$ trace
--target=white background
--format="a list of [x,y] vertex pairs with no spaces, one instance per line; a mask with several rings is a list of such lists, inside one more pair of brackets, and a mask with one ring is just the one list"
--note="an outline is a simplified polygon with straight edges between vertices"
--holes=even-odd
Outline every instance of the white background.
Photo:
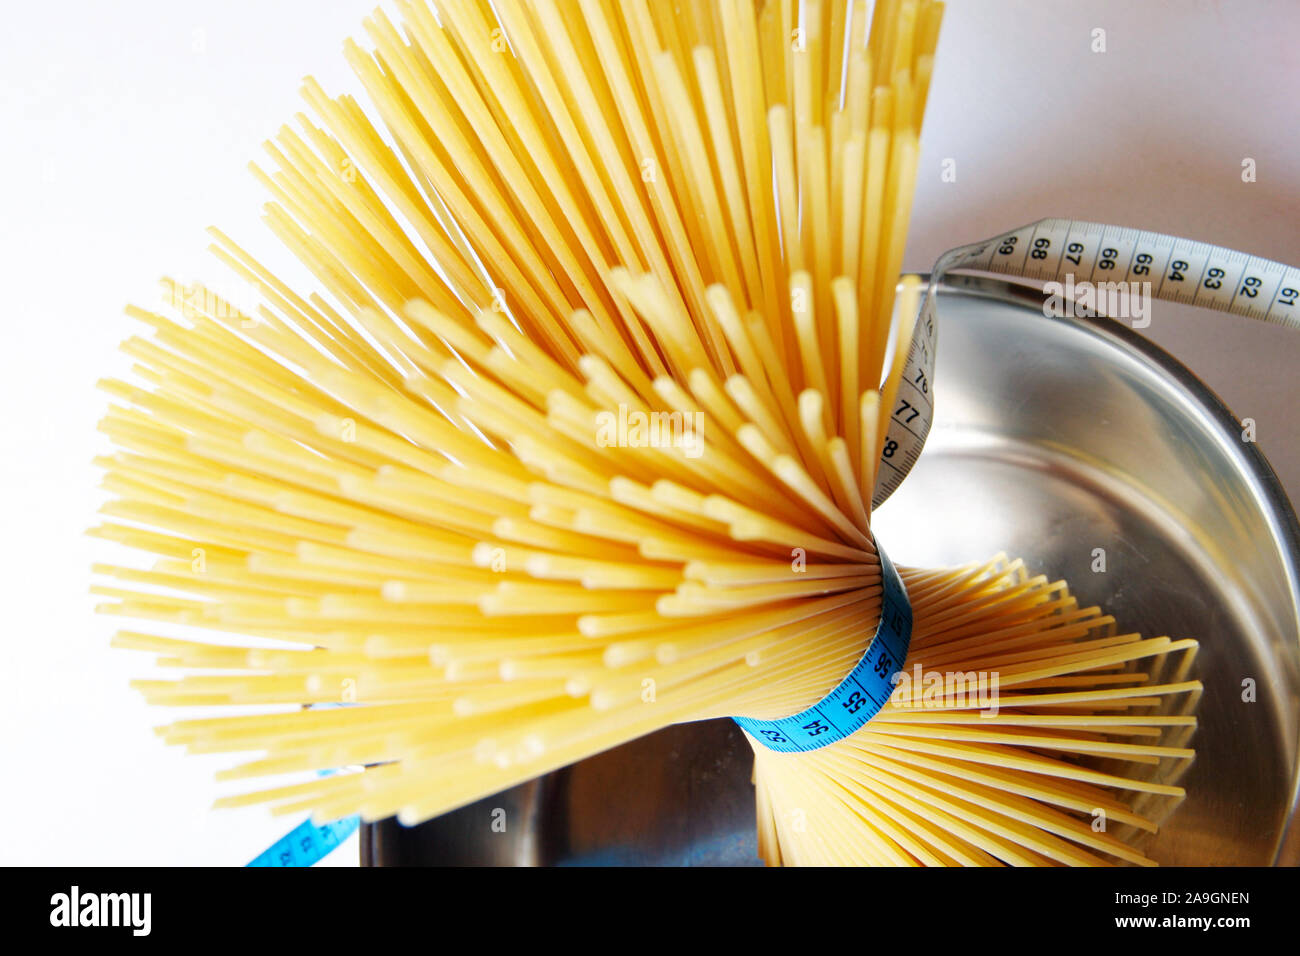
[[[373,6],[370,0],[251,0],[8,5],[0,30],[0,589],[0,691],[2,864],[242,864],[295,821],[269,820],[262,810],[211,812],[214,772],[228,760],[188,757],[162,746],[149,730],[169,715],[145,708],[126,683],[147,673],[143,657],[106,647],[116,622],[93,614],[89,565],[112,554],[83,534],[101,500],[91,458],[107,449],[94,427],[107,402],[94,381],[126,369],[114,346],[137,329],[120,311],[126,302],[157,303],[156,278],[220,275],[205,252],[204,226],[218,224],[291,279],[299,275],[257,221],[263,194],[244,168],[266,138],[299,107],[297,80],[310,71],[331,91],[354,90],[339,48]],[[908,268],[925,272],[943,250],[1049,215],[1163,230],[1300,265],[1300,44],[1300,2],[953,0],[945,24],[925,133]],[[1157,303],[1149,334],[1203,377],[1238,414],[1256,418],[1262,445],[1296,501],[1300,499],[1299,333]],[[1242,158],[1256,160],[1258,182],[1241,182]],[[957,182],[940,182],[941,161],[956,160]],[[1089,49],[1097,26],[1106,30],[1107,52]],[[355,863],[355,839],[330,862]]]

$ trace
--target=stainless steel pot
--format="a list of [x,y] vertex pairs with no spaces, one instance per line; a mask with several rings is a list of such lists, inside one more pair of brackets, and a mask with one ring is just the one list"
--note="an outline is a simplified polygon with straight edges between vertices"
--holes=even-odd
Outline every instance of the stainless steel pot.
[[[1300,526],[1270,466],[1230,412],[1198,379],[1155,345],[1109,318],[1044,319],[1041,293],[998,281],[957,276],[941,290],[935,427],[914,473],[876,516],[872,526],[896,562],[931,567],[982,558],[1000,550],[1024,557],[1031,567],[1068,580],[1081,601],[1107,607],[1125,629],[1201,640],[1195,675],[1204,682],[1195,762],[1182,781],[1189,795],[1147,849],[1165,865],[1234,865],[1300,862],[1300,828],[1294,826],[1300,739]],[[723,864],[756,863],[750,747],[729,720],[673,727],[414,828],[387,821],[364,829],[361,855],[368,864]],[[489,826],[496,808],[506,809],[504,834]],[[1098,548],[1104,550],[1105,572],[1096,571]]]

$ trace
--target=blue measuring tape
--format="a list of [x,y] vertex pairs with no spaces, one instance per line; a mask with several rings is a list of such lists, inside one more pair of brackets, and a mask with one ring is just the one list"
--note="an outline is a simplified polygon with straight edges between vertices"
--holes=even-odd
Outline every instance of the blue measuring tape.
[[[762,720],[744,717],[733,718],[741,728],[770,749],[780,752],[805,752],[823,747],[852,735],[878,713],[892,694],[893,676],[904,663],[911,640],[912,614],[903,581],[885,552],[876,545],[881,564],[882,596],[880,617],[874,637],[851,672],[817,704],[797,714],[777,720]],[[266,849],[247,865],[251,867],[309,867],[333,851],[359,827],[359,816],[355,815],[320,826],[307,820]]]
[[762,720],[745,717],[733,718],[745,732],[771,750],[784,753],[805,752],[822,748],[850,736],[871,720],[887,702],[894,688],[893,676],[904,665],[912,635],[912,610],[901,577],[883,550],[876,545],[881,564],[882,596],[880,618],[875,634],[852,671],[818,703],[797,714],[776,720]]
[[[322,825],[316,825],[309,819],[279,839],[250,862],[247,867],[310,867],[331,853],[359,828],[360,822],[358,814]],[[308,706],[312,709],[319,709],[352,706],[346,703],[317,703]],[[327,770],[319,772],[321,777],[331,775],[334,771]]]
[[309,819],[278,840],[249,863],[247,867],[310,867],[333,851],[358,829],[360,822],[359,815],[353,815],[318,827]]

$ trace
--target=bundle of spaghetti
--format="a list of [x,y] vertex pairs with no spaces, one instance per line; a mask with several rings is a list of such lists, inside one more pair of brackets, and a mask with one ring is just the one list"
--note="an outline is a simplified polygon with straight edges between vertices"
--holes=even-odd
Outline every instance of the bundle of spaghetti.
[[755,742],[760,854],[768,864],[825,865],[1154,865],[1139,847],[1185,795],[1177,783],[1195,754],[1188,746],[1202,685],[1188,678],[1197,642],[1117,633],[1114,619],[1094,607],[1081,609],[1063,582],[1028,576],[1021,562],[998,558],[984,565],[950,571],[903,571],[917,617],[910,654],[889,703],[861,731],[821,749],[799,754],[776,753]]
[[[791,713],[819,698],[856,664],[879,616],[882,576],[869,514],[919,297],[915,279],[898,280],[941,4],[914,0],[862,2],[591,0],[402,0],[400,28],[380,10],[365,24],[374,49],[345,46],[379,124],[351,96],[330,97],[310,78],[302,91],[314,114],[269,142],[267,224],[316,276],[327,294],[297,292],[226,234],[213,229],[215,255],[260,293],[258,306],[243,311],[204,286],[170,283],[166,308],[127,310],[151,330],[124,343],[136,380],[103,382],[115,400],[101,426],[118,450],[100,459],[111,498],[96,534],[155,556],[146,567],[100,564],[102,611],[199,633],[119,632],[117,645],[152,652],[184,677],[135,682],[149,701],[176,706],[253,708],[251,713],[178,720],[160,734],[192,751],[254,753],[224,777],[291,776],[221,804],[269,803],[275,811],[422,820],[669,724],[719,715]],[[937,613],[1003,628],[1002,604],[979,596],[997,589],[1017,608],[1031,586],[990,569],[906,573],[911,584],[952,600]],[[1115,680],[1090,644],[1072,655],[1078,668]],[[1170,647],[1158,640],[1127,649],[1126,662]],[[347,766],[366,770],[320,778],[313,771]]]

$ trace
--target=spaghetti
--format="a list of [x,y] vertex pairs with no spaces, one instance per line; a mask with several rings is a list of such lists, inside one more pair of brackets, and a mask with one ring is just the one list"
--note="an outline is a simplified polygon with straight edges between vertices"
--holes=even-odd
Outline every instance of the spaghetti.
[[[856,664],[879,615],[882,579],[869,519],[895,393],[919,300],[916,278],[898,279],[942,4],[916,0],[847,3],[733,0],[682,5],[654,0],[399,0],[400,24],[378,11],[365,24],[371,47],[345,46],[373,109],[304,81],[311,113],[268,143],[266,223],[315,275],[326,294],[298,294],[225,233],[213,229],[215,255],[262,294],[250,315],[208,292],[169,310],[127,309],[150,330],[125,342],[135,380],[102,383],[115,400],[101,426],[117,449],[100,460],[111,496],[96,534],[155,556],[148,568],[101,564],[103,612],[224,634],[192,641],[129,629],[114,640],[186,672],[176,679],[135,682],[148,701],[173,706],[239,706],[249,713],[175,721],[161,736],[192,751],[254,753],[222,776],[239,780],[362,764],[365,772],[280,782],[219,803],[269,803],[276,812],[420,821],[674,722],[724,715],[779,719],[822,699]],[[949,571],[903,570],[925,666],[999,668],[1019,698],[1001,723],[972,723],[958,706],[912,715],[901,696],[856,735],[811,755],[758,754],[760,833],[766,858],[792,862],[1135,862],[1135,852],[1062,816],[1096,806],[1134,828],[1154,826],[1115,791],[1177,798],[1173,785],[1142,782],[1189,753],[1150,738],[1189,730],[1191,717],[1149,715],[1167,696],[1196,697],[1185,679],[1147,687],[1135,663],[1191,651],[1191,643],[1102,633],[1109,619],[1075,608],[1064,589],[1001,561]],[[784,822],[793,805],[816,821],[805,834]],[[1100,759],[1123,760],[1134,773],[1081,769]],[[320,710],[299,706],[342,700],[357,706]]]

